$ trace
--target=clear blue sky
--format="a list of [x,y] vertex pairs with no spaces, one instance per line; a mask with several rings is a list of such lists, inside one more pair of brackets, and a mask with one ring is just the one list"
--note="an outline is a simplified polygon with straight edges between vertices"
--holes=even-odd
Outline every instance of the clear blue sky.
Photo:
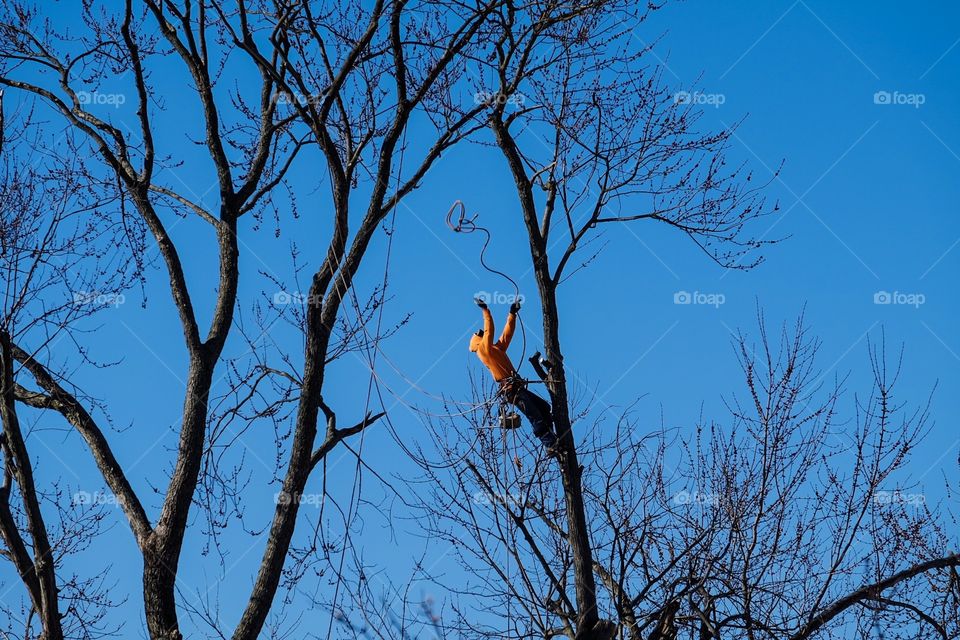
[[[851,373],[849,391],[868,391],[867,339],[885,330],[889,345],[906,347],[900,400],[922,403],[935,385],[932,432],[915,457],[910,470],[932,497],[941,497],[942,467],[955,478],[960,431],[960,341],[956,281],[960,264],[960,119],[960,8],[954,3],[779,2],[721,3],[690,0],[656,13],[635,35],[648,43],[663,35],[654,52],[666,69],[664,79],[704,100],[704,126],[721,127],[747,116],[731,147],[730,157],[749,161],[761,178],[785,160],[783,174],[768,188],[771,199],[780,199],[783,215],[758,222],[757,234],[785,241],[765,250],[766,262],[750,272],[726,271],[707,259],[688,239],[644,223],[607,232],[608,247],[599,259],[561,288],[562,335],[568,369],[600,396],[596,408],[624,406],[642,395],[639,413],[647,421],[687,430],[701,415],[724,419],[722,397],[741,390],[730,337],[739,329],[752,332],[758,303],[771,325],[793,320],[802,309],[823,343],[820,363],[826,375]],[[460,198],[495,231],[489,262],[517,278],[528,295],[535,291],[519,213],[503,163],[487,149],[451,152],[398,213],[386,323],[412,313],[412,320],[383,347],[391,362],[430,394],[465,395],[468,371],[480,369],[465,346],[480,317],[470,299],[476,291],[511,291],[477,264],[478,241],[452,236],[442,221],[451,201]],[[101,360],[122,360],[107,370],[79,369],[75,382],[107,403],[118,432],[109,435],[135,486],[146,496],[152,485],[164,486],[182,398],[185,354],[162,272],[150,272],[145,309],[138,290],[126,292],[127,304],[99,315],[100,333],[89,337]],[[201,556],[203,537],[192,534],[182,560],[181,595],[219,589],[224,623],[231,629],[261,553],[263,540],[228,533],[227,578],[213,559]],[[294,239],[316,265],[327,238],[309,216],[274,239],[269,223],[257,232],[247,220],[241,270],[241,306],[247,319],[251,302],[276,291],[258,271],[289,275],[288,246]],[[109,569],[117,592],[131,594],[117,614],[129,617],[126,637],[141,636],[138,562],[131,537],[117,512],[111,530],[76,562],[80,571]],[[392,535],[385,515],[367,513],[355,542],[394,579],[402,582],[425,545],[412,521],[396,519]],[[77,438],[42,431],[32,449],[42,478],[61,478],[77,490],[96,492],[104,487]],[[202,156],[183,134],[201,132],[188,86],[171,62],[156,78],[168,87],[165,150],[204,167]],[[208,236],[192,221],[175,227],[174,238],[192,248],[184,254],[195,298],[209,311],[215,278]],[[330,368],[326,392],[345,422],[360,417],[366,389],[365,362],[350,357]],[[394,424],[411,445],[432,446],[421,420],[405,403],[440,412],[438,404],[384,369],[385,382],[402,398],[386,397]],[[384,430],[370,431],[363,446],[369,464],[386,475],[415,473]],[[248,463],[261,485],[271,458],[272,429],[266,425],[244,437]],[[294,176],[302,208],[322,218],[328,211],[324,202],[310,202],[319,164],[304,162]],[[186,184],[213,207],[209,167],[160,177],[171,185]],[[381,278],[385,244],[379,237],[361,274],[361,291],[368,291]],[[250,489],[252,522],[265,523],[276,487]],[[723,295],[721,306],[673,304],[679,291]],[[922,295],[923,305],[874,304],[877,292]],[[530,346],[538,346],[539,319],[534,304],[523,311]],[[351,480],[355,464],[347,457],[334,470],[337,483]],[[367,474],[364,496],[376,501],[385,489]],[[299,353],[295,335],[278,328],[273,337]],[[105,106],[103,113],[134,124],[130,111]],[[450,559],[431,552],[439,570],[457,571]],[[65,2],[56,7],[58,21],[76,19]],[[156,514],[160,498],[146,498],[149,513]],[[326,622],[319,611],[306,620]],[[14,577],[4,564],[0,579]],[[499,322],[507,308],[493,309]],[[843,406],[850,416],[852,392]]]

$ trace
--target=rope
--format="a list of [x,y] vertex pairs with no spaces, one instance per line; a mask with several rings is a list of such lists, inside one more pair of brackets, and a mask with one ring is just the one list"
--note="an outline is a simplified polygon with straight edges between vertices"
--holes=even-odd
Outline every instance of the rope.
[[[485,254],[492,240],[492,234],[488,229],[477,224],[478,213],[468,219],[465,204],[460,200],[456,200],[448,211],[445,224],[454,232],[468,234],[478,232],[484,233],[484,242],[479,255],[480,265],[489,272],[500,276],[512,284],[514,291],[514,300],[519,301],[520,294],[518,283],[506,273],[492,267],[487,263]],[[509,511],[511,507],[509,476],[510,462],[508,439],[510,434],[504,433],[503,444],[503,484],[505,508]],[[508,538],[505,542],[505,572],[509,579],[511,570],[511,555],[510,550],[514,535],[512,517],[507,516],[507,532]],[[522,344],[520,363],[524,361],[526,350],[526,337],[523,319],[517,314],[521,330]],[[506,598],[508,632],[512,619],[512,601],[508,591]],[[501,403],[500,418],[504,428],[508,413]],[[458,213],[456,223],[452,222],[455,212]],[[516,446],[516,436],[514,432],[514,446]],[[518,478],[519,470],[514,475]]]
[[[374,389],[382,407],[386,407],[375,366],[377,355],[381,352],[382,324],[394,234],[396,227],[396,205],[391,212],[390,230],[388,236],[381,293],[382,299],[378,311],[377,326],[369,357],[370,369],[363,414],[367,417]],[[488,229],[475,223],[479,214],[467,219],[466,207],[462,201],[456,200],[447,213],[446,222],[449,228],[456,233],[482,232],[485,237],[479,256],[479,260],[484,269],[507,280],[513,286],[515,302],[520,300],[519,284],[506,273],[490,266],[486,261],[486,252],[492,240],[492,235]],[[348,509],[345,520],[345,539],[338,565],[333,601],[334,610],[331,614],[327,635],[331,635],[343,574],[343,569],[347,548],[351,539],[350,532],[362,490],[362,473],[361,461],[366,432],[365,428],[360,435],[360,441],[356,454],[357,461]],[[395,440],[408,456],[429,468],[449,468],[457,464],[473,452],[479,440],[479,431],[469,449],[458,459],[442,465],[433,464],[423,460],[403,444],[389,416],[385,415],[385,419]],[[505,433],[503,442],[504,460],[503,488],[509,500],[509,469],[510,463],[508,437]],[[395,192],[399,193],[407,136],[405,128],[398,166]],[[491,401],[481,404],[485,409],[485,421],[491,419],[491,407],[502,394],[501,389]],[[523,320],[518,314],[522,340],[521,363],[526,354],[526,335]],[[360,314],[361,310],[354,288],[350,287],[349,292],[356,311]],[[508,577],[510,570],[510,552],[507,548],[506,566]],[[508,624],[510,619],[511,602],[509,594],[507,598]],[[511,521],[508,517],[507,526],[509,536],[513,536]],[[453,224],[453,215],[459,209],[457,223]],[[475,406],[464,413],[480,407]],[[514,434],[514,444],[516,447],[516,434]],[[501,405],[501,416],[505,415]],[[426,393],[418,387],[420,393]]]
[[[339,590],[342,583],[344,562],[348,546],[353,546],[350,532],[359,504],[362,491],[362,454],[367,428],[360,431],[360,440],[356,454],[356,462],[353,485],[345,523],[345,535],[343,548],[340,555],[337,572],[337,580],[333,600],[333,609],[328,626],[327,637],[331,637],[338,601]],[[367,419],[374,388],[376,359],[379,352],[379,343],[382,337],[382,323],[387,291],[389,269],[396,226],[396,215],[397,207],[395,203],[391,212],[390,232],[387,233],[387,244],[381,288],[381,300],[378,312],[377,323],[372,352],[369,356],[370,370],[363,413],[363,420]],[[395,193],[399,194],[407,137],[408,128],[404,128],[403,138],[398,165]],[[354,287],[350,286],[349,291],[355,309],[359,317],[362,313]],[[379,397],[379,384],[377,387]]]
[[[371,399],[375,390],[381,406],[385,407],[380,378],[375,369],[377,355],[381,353],[382,323],[395,225],[396,211],[394,206],[392,213],[385,260],[381,294],[383,299],[378,310],[377,329],[372,341],[372,348],[369,357],[370,371],[363,415],[368,415]],[[464,203],[458,199],[448,211],[446,222],[449,228],[456,233],[468,233],[481,232],[485,236],[479,259],[484,269],[507,280],[513,287],[515,300],[520,300],[519,284],[506,273],[492,267],[486,261],[486,252],[492,240],[492,235],[488,229],[476,224],[477,214],[468,220]],[[337,606],[339,591],[343,577],[343,567],[352,524],[362,488],[361,461],[366,432],[365,428],[360,435],[360,441],[356,455],[357,462],[347,515],[345,522],[345,542],[338,565],[337,582],[334,593],[333,606]],[[444,464],[433,464],[421,458],[403,444],[389,415],[383,416],[395,440],[408,456],[427,467],[435,469],[446,469],[457,465],[474,451],[479,440],[479,432],[468,450],[457,459]],[[509,449],[506,434],[504,440],[504,470],[503,487],[509,496]],[[485,408],[485,421],[491,421],[491,407],[503,393],[499,390],[493,399],[463,411],[460,415],[481,407]],[[398,164],[397,191],[400,185],[406,141],[406,130]],[[523,320],[518,314],[522,340],[521,362],[526,352],[526,335]],[[360,307],[355,290],[351,287],[349,291],[356,311],[360,314]],[[328,637],[332,632],[334,616],[331,617],[328,627]],[[510,556],[507,550],[507,570],[509,576],[510,566]],[[457,224],[453,224],[453,215],[459,209]],[[508,519],[508,532],[512,536],[512,522]],[[430,394],[415,385],[416,390],[426,395]],[[511,606],[508,595],[508,620]],[[387,358],[393,368],[398,368]],[[513,440],[516,447],[516,433]]]
[[[486,252],[492,240],[492,233],[486,228],[475,223],[480,214],[476,214],[472,217],[468,218],[465,204],[459,199],[453,203],[446,216],[446,224],[453,232],[468,234],[479,232],[483,233],[485,237],[479,256],[480,265],[490,273],[500,276],[509,282],[514,288],[514,300],[519,302],[520,292],[518,283],[506,273],[490,266],[486,261]],[[524,321],[518,313],[518,318],[521,330],[522,344],[521,356],[519,362],[523,362],[526,351],[526,339]],[[454,213],[459,210],[456,225],[453,221]]]
[[[508,540],[505,541],[505,572],[508,579],[511,578],[511,557],[510,548],[512,545],[513,531],[512,522],[509,512],[512,508],[511,503],[512,499],[511,492],[511,488],[509,484],[509,450],[508,441],[509,435],[504,432],[503,443],[503,464],[504,486],[503,484],[505,508],[508,510],[507,519],[507,526]],[[506,616],[508,635],[512,618],[511,613],[511,599],[509,589],[507,591],[507,614]]]

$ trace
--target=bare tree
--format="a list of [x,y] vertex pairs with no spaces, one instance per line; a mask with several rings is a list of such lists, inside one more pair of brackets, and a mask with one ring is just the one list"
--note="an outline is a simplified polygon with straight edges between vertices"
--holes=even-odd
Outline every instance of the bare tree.
[[44,638],[93,638],[114,629],[102,620],[112,600],[101,576],[77,576],[65,567],[66,558],[85,549],[100,529],[105,515],[102,505],[73,503],[68,487],[60,482],[49,486],[36,480],[29,445],[37,428],[35,413],[29,407],[51,408],[50,399],[23,385],[19,362],[29,358],[15,343],[28,338],[41,348],[64,338],[70,324],[97,311],[98,286],[111,290],[126,286],[136,278],[136,270],[117,268],[118,258],[105,250],[118,244],[117,230],[108,213],[116,201],[102,199],[85,184],[74,162],[54,154],[35,156],[36,139],[29,112],[14,113],[14,127],[8,127],[0,91],[0,268],[4,281],[2,321],[0,325],[0,412],[3,428],[0,440],[3,462],[3,481],[0,485],[0,537],[4,544],[3,555],[11,562],[25,590],[27,604],[16,612],[13,606],[2,606],[10,623],[2,632],[9,637],[35,637],[33,629]]
[[[729,168],[723,152],[733,132],[701,133],[696,130],[697,111],[674,100],[657,66],[647,67],[645,46],[637,44],[631,33],[646,14],[631,20],[607,7],[550,25],[535,12],[506,11],[501,14],[502,31],[498,36],[498,56],[494,63],[501,95],[529,95],[530,105],[509,113],[502,102],[490,114],[490,127],[513,177],[525,227],[543,315],[544,352],[551,367],[546,383],[563,452],[561,465],[568,535],[574,566],[577,610],[576,637],[589,639],[599,624],[593,563],[580,481],[580,470],[571,423],[565,370],[559,335],[558,286],[579,267],[572,263],[601,226],[647,220],[666,224],[685,233],[719,263],[735,267],[741,254],[764,244],[749,235],[748,223],[768,212],[757,187],[750,187],[751,176],[740,167]],[[548,64],[552,72],[544,79],[527,77],[526,65]],[[546,61],[528,54],[543,46],[553,53]],[[536,142],[520,143],[518,131],[532,132]],[[594,254],[581,257],[581,266],[588,264]]]
[[[374,290],[365,310],[352,288],[371,241],[402,199],[421,184],[440,155],[487,125],[490,102],[461,100],[469,61],[492,59],[505,42],[503,19],[515,10],[506,2],[375,2],[369,7],[332,3],[129,0],[122,5],[85,3],[80,26],[67,30],[44,18],[43,4],[5,0],[0,18],[0,84],[66,128],[65,154],[77,159],[82,186],[115,203],[118,225],[130,238],[129,260],[144,277],[153,273],[143,246],[156,246],[180,327],[187,361],[178,442],[159,511],[152,513],[115,455],[100,416],[110,416],[110,398],[103,399],[100,415],[52,354],[26,336],[12,340],[11,351],[32,392],[17,399],[38,409],[59,412],[81,438],[122,511],[143,558],[143,609],[151,638],[182,638],[176,578],[193,505],[204,508],[208,524],[222,525],[240,512],[208,498],[219,495],[239,501],[238,476],[229,471],[223,455],[237,440],[227,433],[261,422],[279,423],[276,476],[282,487],[266,535],[257,576],[233,638],[260,636],[282,583],[288,556],[296,557],[290,578],[296,582],[299,561],[316,561],[315,553],[292,548],[303,487],[331,450],[376,422],[376,414],[358,415],[353,427],[337,427],[337,411],[322,396],[328,363],[345,353],[375,347],[391,330],[366,328],[386,291]],[[224,356],[229,337],[256,347],[260,336],[241,325],[238,264],[247,244],[272,216],[278,233],[302,208],[290,171],[311,162],[311,153],[321,161],[309,215],[328,211],[328,235],[321,251],[293,252],[297,272],[306,278],[296,309],[280,309],[270,299],[249,304],[262,329],[280,318],[300,334],[300,354],[283,344],[267,357],[261,348],[242,361]],[[202,122],[201,157],[180,157],[164,114],[164,97],[154,72],[161,59],[174,61],[176,72],[192,87],[191,104],[176,107],[197,113]],[[212,305],[197,294],[183,244],[173,231],[182,221],[215,256],[218,280]],[[597,1],[569,7],[556,3],[528,9],[542,12],[542,24],[553,31],[564,22],[630,6]],[[176,177],[184,175],[211,177],[215,196],[211,205]],[[531,63],[517,77],[548,73],[547,67]],[[417,121],[417,145],[406,145],[412,119]],[[99,107],[101,99],[126,107],[109,114]],[[226,368],[227,389],[215,389],[219,370]],[[523,56],[523,39],[508,47]],[[190,606],[204,624],[212,617]],[[253,217],[252,232],[240,223]],[[208,530],[216,545],[217,525]]]
[[[278,501],[266,536],[260,570],[233,638],[258,638],[275,598],[297,520],[299,499],[308,478],[331,449],[376,421],[369,415],[352,428],[339,428],[321,396],[326,366],[342,346],[333,339],[353,282],[369,244],[388,213],[421,182],[439,155],[477,127],[472,118],[483,106],[459,109],[447,91],[493,5],[374,3],[369,9],[334,4],[321,8],[306,2],[129,2],[121,7],[87,5],[78,37],[57,30],[38,7],[25,2],[4,2],[0,31],[3,41],[1,84],[24,96],[33,96],[74,134],[67,142],[74,157],[85,158],[81,171],[86,186],[116,200],[124,227],[144,229],[158,249],[182,331],[188,365],[176,456],[159,512],[151,515],[112,452],[108,435],[39,344],[11,343],[11,353],[39,390],[17,400],[61,413],[85,442],[111,492],[116,496],[143,557],[144,613],[151,638],[182,638],[175,583],[190,514],[207,461],[211,393],[238,304],[240,219],[293,207],[285,177],[306,148],[317,149],[326,165],[316,185],[328,188],[319,211],[331,211],[326,249],[309,254],[309,282],[298,321],[304,348],[294,371],[260,367],[263,377],[291,386],[291,436],[279,466],[283,494],[293,499]],[[171,55],[195,90],[195,104],[202,116],[206,156],[192,170],[213,174],[218,196],[212,208],[171,177],[186,169],[170,152],[155,123],[162,102],[150,66]],[[178,218],[204,226],[220,270],[216,298],[209,310],[190,287],[182,250],[170,232]],[[132,122],[99,114],[89,98],[118,73],[129,79]],[[430,122],[435,137],[423,150],[408,152],[402,177],[396,163],[410,120],[416,115]],[[229,58],[257,78],[253,87],[233,90],[221,72]],[[326,414],[327,431],[317,434],[320,409]]]
[[[746,433],[743,446],[720,439],[684,444],[699,491],[723,484],[721,510],[692,514],[667,500],[666,433],[639,439],[624,415],[616,444],[573,437],[578,415],[568,384],[559,334],[560,284],[597,254],[585,251],[603,226],[659,221],[686,234],[722,265],[752,267],[761,243],[749,231],[751,221],[770,212],[745,169],[727,166],[723,152],[733,132],[700,133],[693,107],[677,104],[629,33],[653,10],[625,0],[533,3],[378,0],[366,5],[285,0],[143,0],[83,5],[82,24],[66,30],[44,16],[42,3],[2,0],[0,12],[0,86],[55,125],[34,126],[30,149],[58,144],[71,170],[42,174],[74,186],[57,211],[23,200],[28,226],[4,225],[4,238],[22,238],[5,260],[4,409],[4,540],[27,594],[26,619],[39,619],[39,635],[28,622],[23,636],[68,637],[111,631],[95,614],[65,603],[72,580],[56,571],[57,541],[42,531],[44,494],[51,510],[68,513],[62,495],[35,487],[21,409],[58,416],[88,453],[119,505],[142,559],[143,612],[150,638],[172,640],[201,632],[239,640],[302,633],[281,609],[309,573],[330,570],[337,586],[323,600],[345,629],[337,591],[345,578],[356,595],[370,596],[359,556],[347,577],[344,567],[354,504],[332,506],[343,516],[343,532],[332,532],[324,512],[304,530],[300,502],[311,476],[321,479],[326,500],[342,478],[326,472],[330,451],[345,449],[366,464],[351,442],[384,417],[368,402],[361,409],[327,396],[330,364],[350,352],[373,356],[400,324],[382,326],[389,270],[371,292],[358,291],[356,279],[380,228],[389,240],[398,204],[427,181],[440,155],[467,140],[491,143],[513,175],[543,313],[544,352],[551,368],[541,373],[551,399],[562,451],[559,466],[539,460],[514,473],[482,430],[480,455],[456,453],[462,474],[433,488],[462,506],[464,490],[491,496],[493,508],[443,513],[480,538],[479,555],[491,570],[481,584],[505,614],[492,625],[459,609],[454,630],[466,636],[494,634],[504,618],[509,634],[604,639],[617,631],[665,639],[682,627],[709,638],[731,629],[751,638],[776,633],[808,638],[862,604],[885,616],[914,614],[950,634],[950,618],[930,611],[956,597],[942,571],[956,562],[929,528],[896,549],[913,564],[897,573],[877,564],[875,581],[849,591],[850,580],[777,584],[791,599],[771,593],[769,562],[784,562],[785,543],[765,546],[796,515],[779,495],[800,485],[763,483],[753,492],[766,502],[746,505],[739,487],[784,450],[758,448],[755,433],[770,433],[763,446],[784,447],[777,437],[798,435],[800,452],[810,454],[817,442],[799,427],[832,425],[829,407],[781,413],[787,391],[808,388],[796,365],[772,377],[785,387],[767,390],[775,413],[734,411]],[[109,391],[82,392],[82,368],[95,365],[74,322],[93,307],[68,303],[155,278],[153,246],[182,336],[185,384],[168,477],[154,484],[161,503],[154,509],[111,447]],[[214,603],[185,601],[176,586],[186,540],[199,510],[209,545],[222,552],[220,531],[230,526],[262,539],[255,577],[232,630],[223,628]],[[915,441],[914,422],[892,429],[891,410],[867,407],[862,417],[862,473],[846,484],[829,482],[827,498],[855,503],[901,462],[888,456]],[[306,214],[325,235],[304,249],[292,242],[292,275],[259,274],[291,299],[241,297],[241,258],[269,228],[279,235]],[[240,441],[247,431],[263,424],[275,428],[272,477],[280,489],[266,522],[247,527]],[[202,133],[191,155],[171,141],[194,132],[189,123],[169,118],[158,70],[162,68],[190,87],[190,104],[174,108],[198,115]],[[214,260],[217,279],[213,300],[197,292],[200,269],[187,247]],[[817,515],[816,524],[840,521],[844,541],[866,521],[849,509]],[[882,594],[919,576],[934,582],[919,598],[902,600]],[[106,256],[79,287],[66,264]],[[524,578],[516,584],[495,560],[505,543]],[[394,625],[388,612],[352,632],[389,635]],[[833,548],[837,577],[849,574],[851,542]],[[74,362],[53,354],[48,339],[69,334]],[[181,176],[210,178],[213,198],[197,195]],[[440,614],[424,609],[417,628],[441,630]],[[105,112],[91,96],[123,97],[124,108]],[[57,219],[67,218],[89,235],[73,240]],[[32,176],[17,193],[47,199]],[[476,86],[476,70],[497,78],[495,87]],[[280,323],[294,338],[274,341],[270,329]],[[890,386],[878,373],[878,396],[887,404]],[[174,229],[182,223],[194,236],[189,246]],[[787,360],[800,366],[807,352],[799,347]],[[313,172],[308,185],[293,177],[297,169]],[[867,452],[877,432],[893,434]],[[38,278],[34,263],[60,276]],[[487,423],[485,402],[473,422]]]
[[[741,335],[733,344],[743,372],[743,394],[728,398],[729,418],[704,422],[689,432],[644,425],[630,407],[610,424],[609,412],[600,412],[577,443],[583,465],[581,487],[597,589],[598,613],[609,636],[636,639],[772,638],[790,640],[870,634],[879,628],[888,637],[957,637],[960,559],[939,515],[901,482],[911,453],[927,430],[927,408],[911,410],[894,400],[900,362],[888,363],[883,344],[870,349],[873,390],[865,396],[846,394],[842,380],[827,380],[816,364],[818,345],[801,321],[769,336],[761,318],[758,341]],[[461,603],[442,621],[450,637],[576,637],[575,563],[566,522],[566,505],[558,499],[565,481],[526,435],[509,444],[521,457],[504,456],[499,429],[491,426],[484,400],[490,392],[478,388],[476,412],[438,424],[437,434],[462,434],[450,440],[446,459],[463,461],[469,472],[430,467],[422,485],[430,534],[449,543],[474,581],[444,584]],[[579,405],[577,415],[586,418],[594,407]]]
[[[698,132],[696,112],[664,85],[658,65],[645,64],[647,49],[631,37],[635,23],[614,12],[588,10],[555,25],[513,6],[498,15],[497,56],[491,63],[503,97],[490,111],[490,125],[499,150],[513,176],[539,294],[547,370],[537,369],[550,395],[562,453],[556,478],[543,460],[521,474],[489,448],[485,401],[470,418],[477,447],[462,442],[449,450],[449,460],[467,459],[470,473],[439,477],[428,464],[428,485],[436,489],[433,534],[456,545],[456,531],[471,531],[471,545],[460,545],[467,567],[478,566],[478,585],[452,590],[475,597],[478,592],[497,602],[496,627],[460,611],[456,628],[470,636],[605,638],[620,633],[632,638],[674,638],[683,628],[690,637],[805,638],[844,620],[852,607],[867,607],[877,616],[912,617],[944,637],[956,624],[948,604],[957,598],[952,576],[958,559],[933,514],[917,518],[912,536],[904,537],[906,515],[877,508],[873,499],[916,443],[926,418],[923,411],[895,426],[891,392],[895,380],[874,354],[875,395],[857,409],[859,429],[852,442],[840,447],[831,442],[835,393],[808,407],[817,384],[810,368],[815,347],[798,330],[776,360],[767,341],[759,361],[741,344],[751,410],[733,407],[733,436],[717,430],[707,442],[685,443],[690,466],[678,476],[699,483],[695,494],[716,497],[717,505],[696,517],[664,502],[672,479],[665,473],[666,433],[637,436],[628,414],[621,417],[612,437],[599,443],[590,429],[577,440],[560,337],[560,284],[595,258],[600,249],[586,249],[604,226],[657,222],[684,233],[721,266],[748,270],[762,259],[755,251],[767,243],[750,235],[751,221],[778,210],[766,205],[751,173],[724,157],[733,131]],[[877,560],[874,582],[859,585],[850,572],[864,560],[850,550],[864,539],[867,514],[875,515],[868,548]],[[881,592],[919,576],[935,584],[898,603]],[[816,474],[812,467],[829,479],[807,511],[796,504]],[[844,479],[823,449],[854,465],[854,477]],[[528,65],[550,66],[545,77],[524,74]],[[502,554],[512,559],[516,574],[508,576]],[[481,507],[470,497],[490,496]],[[908,563],[894,571],[891,558]]]

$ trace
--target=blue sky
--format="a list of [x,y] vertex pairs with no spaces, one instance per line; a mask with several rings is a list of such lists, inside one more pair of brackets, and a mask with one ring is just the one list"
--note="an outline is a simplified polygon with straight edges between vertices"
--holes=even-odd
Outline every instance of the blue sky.
[[[767,192],[781,203],[781,215],[756,222],[757,234],[785,241],[764,250],[765,263],[750,272],[726,270],[707,259],[690,240],[648,223],[607,230],[605,253],[561,287],[562,338],[570,376],[596,392],[596,409],[622,407],[641,397],[638,412],[647,422],[689,430],[700,415],[724,419],[723,398],[742,389],[730,340],[737,330],[753,333],[758,304],[771,325],[793,320],[804,308],[811,329],[824,340],[820,360],[825,376],[850,374],[849,391],[869,391],[867,340],[885,331],[889,346],[906,348],[899,399],[922,404],[935,385],[932,431],[912,462],[911,474],[935,500],[942,496],[942,468],[955,479],[960,430],[960,343],[956,281],[960,259],[960,120],[955,116],[960,99],[960,7],[952,3],[764,2],[730,4],[690,0],[659,11],[635,33],[641,41],[661,40],[654,50],[670,84],[703,102],[703,127],[721,128],[746,117],[731,146],[730,157],[749,162],[763,178],[784,161],[784,169]],[[495,234],[487,259],[516,279],[527,296],[535,293],[522,225],[506,167],[490,150],[472,148],[451,152],[397,213],[385,324],[413,317],[383,348],[404,377],[382,370],[392,423],[410,444],[433,446],[421,416],[406,405],[443,412],[431,395],[465,396],[468,372],[480,370],[466,343],[481,319],[470,299],[479,291],[511,293],[512,288],[479,267],[479,239],[454,236],[442,222],[450,203],[461,198]],[[145,309],[138,290],[126,291],[126,304],[96,316],[99,332],[88,337],[101,360],[121,362],[108,370],[79,369],[75,382],[107,403],[117,431],[109,436],[143,496],[164,480],[181,403],[186,357],[162,272],[150,272]],[[294,240],[315,265],[326,242],[321,221],[327,209],[313,194],[320,165],[307,157],[293,176],[306,217],[274,237],[269,221],[258,232],[247,219],[241,261],[241,306],[247,319],[251,303],[276,291],[258,271],[290,276],[289,247]],[[191,536],[182,561],[182,591],[220,590],[224,622],[233,625],[261,550],[257,539],[241,534],[231,539],[226,579],[215,561],[202,557],[202,537]],[[186,159],[188,169],[163,177],[171,186],[185,185],[211,206],[216,196],[199,150],[181,134],[201,132],[181,71],[171,64],[158,70],[157,81],[166,87],[166,151]],[[131,594],[120,615],[129,618],[128,637],[139,637],[140,599],[137,554],[118,512],[111,530],[76,562],[78,570],[109,568],[118,592]],[[370,513],[354,542],[401,581],[425,545],[412,523]],[[62,478],[77,490],[100,491],[103,485],[77,439],[42,430],[32,450],[44,479]],[[177,223],[173,238],[188,247],[184,254],[194,293],[208,319],[215,277],[208,235],[196,221]],[[350,357],[332,365],[325,392],[347,423],[360,418],[369,370],[362,359]],[[266,517],[275,487],[263,486],[272,440],[269,425],[244,437],[247,460],[261,486],[250,489],[253,517]],[[384,429],[374,429],[363,442],[368,464],[386,475],[415,473]],[[382,277],[386,244],[383,235],[373,245],[360,277],[360,292],[368,292]],[[539,317],[533,304],[523,311],[529,352],[538,346]],[[674,304],[677,292],[721,296],[723,304]],[[279,328],[272,335],[296,355],[301,349],[296,335]],[[365,475],[364,495],[374,501],[386,492],[382,485]],[[348,456],[337,462],[336,475],[351,479],[355,463]],[[457,573],[449,559],[432,552],[438,568]],[[56,19],[73,20],[70,7],[58,5]],[[881,292],[890,293],[891,304],[874,303]],[[122,107],[110,116],[134,122]],[[244,346],[233,340],[227,350],[240,354]],[[145,500],[154,515],[160,498]],[[493,308],[498,323],[507,309]],[[0,579],[14,577],[4,564]],[[306,620],[324,622],[319,611]],[[843,407],[851,414],[852,393]]]

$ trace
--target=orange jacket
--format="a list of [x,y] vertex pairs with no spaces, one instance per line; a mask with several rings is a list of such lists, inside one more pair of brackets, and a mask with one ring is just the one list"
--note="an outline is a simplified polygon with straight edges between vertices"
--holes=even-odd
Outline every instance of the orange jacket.
[[488,309],[482,309],[484,324],[483,336],[473,335],[470,342],[470,351],[476,353],[481,361],[490,371],[497,382],[513,376],[516,372],[506,352],[515,330],[516,320],[516,314],[512,313],[508,314],[503,332],[497,342],[493,342],[494,325],[491,313]]

